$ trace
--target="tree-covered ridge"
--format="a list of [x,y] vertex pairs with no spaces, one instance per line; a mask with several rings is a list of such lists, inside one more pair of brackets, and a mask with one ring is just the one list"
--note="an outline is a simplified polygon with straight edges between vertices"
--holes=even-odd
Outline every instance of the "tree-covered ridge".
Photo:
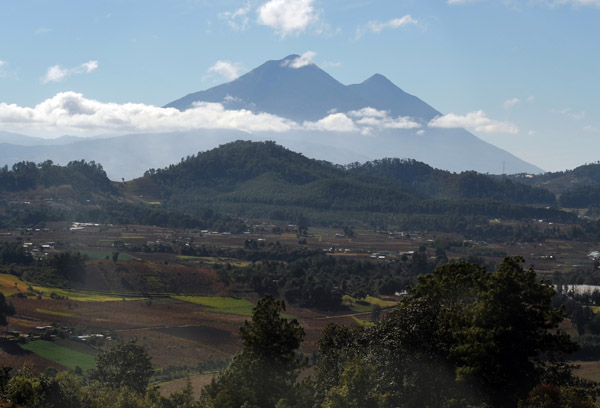
[[[367,219],[377,214],[382,218],[390,219],[400,214],[449,215],[495,217],[515,219],[531,218],[574,221],[574,216],[546,207],[555,205],[554,195],[545,190],[527,186],[507,180],[496,180],[489,176],[470,172],[456,174],[434,169],[422,163],[410,160],[388,159],[343,167],[307,158],[270,142],[238,141],[183,159],[180,163],[161,170],[149,170],[144,177],[133,182],[141,188],[161,198],[165,207],[193,215],[205,207],[243,217],[273,218],[271,214],[295,212],[303,214],[315,224],[345,218],[354,223],[357,216],[361,224],[372,224]],[[289,221],[294,222],[297,217],[290,217]]]
[[583,165],[570,170],[551,172],[536,175],[518,174],[507,176],[517,182],[523,184],[545,188],[555,194],[559,195],[569,191],[589,187],[596,187],[600,185],[600,162],[596,162]]
[[284,182],[297,185],[305,184],[322,178],[340,176],[342,172],[329,163],[309,159],[299,153],[295,153],[272,142],[253,142],[240,140],[220,146],[217,148],[190,156],[178,163],[163,169],[150,169],[145,174],[162,185],[168,185],[174,189],[180,188],[213,187],[221,190],[225,190],[245,181],[253,179],[265,173],[273,173],[278,175]]
[[56,165],[49,160],[36,165],[32,162],[20,162],[13,165],[11,169],[6,166],[0,168],[0,192],[15,192],[24,191],[41,187],[46,188],[54,186],[70,185],[77,193],[116,194],[117,191],[107,176],[101,165],[94,162],[72,161],[65,166]]
[[573,208],[583,208],[598,207],[600,204],[600,185],[595,186],[582,186],[566,191],[560,195],[559,200],[560,207]]
[[399,181],[413,187],[418,191],[437,198],[454,199],[488,199],[501,201],[514,204],[527,204],[556,205],[554,194],[542,188],[523,185],[506,178],[498,179],[472,171],[456,173],[435,169],[424,163],[409,159],[387,158],[348,166],[350,172],[360,174],[369,174],[375,176]]

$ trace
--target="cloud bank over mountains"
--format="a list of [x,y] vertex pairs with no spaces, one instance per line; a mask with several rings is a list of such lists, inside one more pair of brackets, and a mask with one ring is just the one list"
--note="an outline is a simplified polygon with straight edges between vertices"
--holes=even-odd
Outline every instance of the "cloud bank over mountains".
[[100,134],[188,131],[196,129],[231,129],[249,132],[282,132],[304,130],[308,131],[351,132],[370,134],[373,130],[392,129],[413,129],[420,134],[428,127],[453,128],[467,128],[486,133],[518,133],[518,129],[515,125],[490,119],[481,111],[460,115],[450,114],[436,117],[427,124],[406,116],[393,117],[386,111],[366,106],[362,109],[345,112],[331,112],[320,120],[299,123],[270,113],[257,113],[244,109],[226,109],[227,100],[220,103],[198,102],[191,108],[183,111],[173,108],[166,108],[138,103],[106,103],[86,98],[82,94],[74,92],[63,92],[33,107],[24,107],[14,104],[0,103],[0,126],[5,130],[24,133],[40,137],[52,138],[67,134],[82,136],[92,136]]

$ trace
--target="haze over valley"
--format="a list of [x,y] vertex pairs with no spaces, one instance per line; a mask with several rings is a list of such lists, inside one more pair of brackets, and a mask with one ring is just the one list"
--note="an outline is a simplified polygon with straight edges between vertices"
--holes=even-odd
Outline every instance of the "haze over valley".
[[25,1],[0,5],[0,122],[0,407],[130,408],[535,408],[600,406],[600,205],[599,2],[595,0],[481,0],[405,1],[288,0],[40,2]]

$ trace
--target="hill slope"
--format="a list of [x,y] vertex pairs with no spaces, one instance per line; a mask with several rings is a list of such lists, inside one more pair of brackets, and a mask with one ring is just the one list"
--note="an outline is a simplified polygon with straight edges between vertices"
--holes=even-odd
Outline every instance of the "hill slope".
[[270,142],[237,141],[190,157],[165,169],[149,170],[143,178],[135,180],[132,185],[146,197],[152,195],[161,200],[165,207],[190,214],[202,213],[210,209],[244,217],[273,218],[295,221],[301,216],[311,218],[317,223],[365,222],[369,219],[414,216],[424,214],[436,216],[452,215],[515,218],[568,218],[572,216],[555,210],[533,207],[528,205],[555,205],[554,196],[544,190],[516,184],[510,181],[499,181],[471,172],[458,175],[432,168],[422,163],[393,159],[346,168],[308,158]]

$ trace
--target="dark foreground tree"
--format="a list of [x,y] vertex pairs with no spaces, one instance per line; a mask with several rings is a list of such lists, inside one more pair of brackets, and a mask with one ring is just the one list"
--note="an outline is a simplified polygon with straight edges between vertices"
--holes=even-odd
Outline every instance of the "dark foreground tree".
[[6,298],[2,292],[0,292],[0,331],[3,326],[7,326],[8,322],[8,317],[15,314],[15,309],[12,303],[6,302]]
[[298,400],[296,381],[301,364],[296,352],[305,334],[303,329],[295,319],[290,320],[280,316],[285,310],[285,303],[268,295],[259,301],[253,311],[252,321],[246,321],[240,329],[243,345],[243,351],[235,356],[232,362],[203,392],[203,399],[206,406],[218,408],[271,408],[288,406],[286,401],[294,401]]
[[134,339],[129,341],[110,346],[106,351],[96,357],[96,368],[90,371],[89,379],[98,381],[113,389],[117,389],[122,387],[126,387],[141,394],[145,393],[152,375],[153,371],[151,363],[151,359],[144,347],[140,345]]
[[[458,407],[471,406],[514,407],[540,384],[562,387],[575,387],[584,395],[588,390],[572,377],[569,366],[563,363],[565,357],[577,348],[568,335],[557,328],[564,315],[550,306],[555,289],[547,282],[537,280],[534,270],[523,270],[521,258],[506,258],[495,273],[489,273],[479,266],[462,262],[442,266],[429,275],[422,276],[409,297],[372,328],[350,330],[334,326],[325,331],[320,343],[322,358],[316,374],[316,394],[322,405],[332,407],[346,404],[369,407]],[[372,391],[352,393],[352,387]],[[355,402],[359,396],[364,399],[364,403]]]

